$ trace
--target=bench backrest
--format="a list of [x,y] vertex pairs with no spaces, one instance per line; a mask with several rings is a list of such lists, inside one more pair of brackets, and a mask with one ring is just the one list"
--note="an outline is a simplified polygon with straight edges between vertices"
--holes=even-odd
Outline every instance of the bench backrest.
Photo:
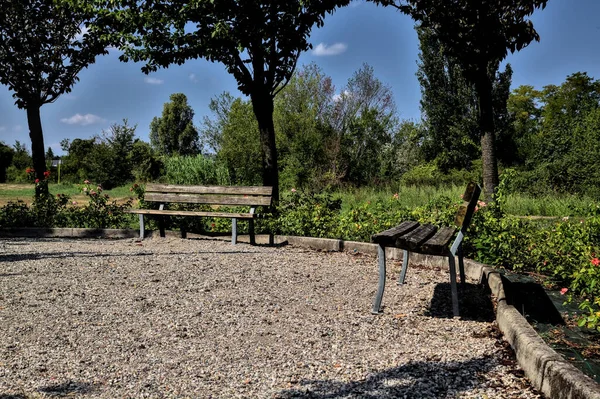
[[469,182],[467,186],[464,194],[463,195],[463,204],[460,205],[455,218],[455,224],[460,230],[464,235],[470,223],[481,193],[481,187],[477,184],[473,182]]
[[144,199],[146,202],[179,203],[207,204],[212,205],[251,206],[271,206],[272,200],[272,187],[262,186],[193,186],[162,184],[147,184],[145,190]]

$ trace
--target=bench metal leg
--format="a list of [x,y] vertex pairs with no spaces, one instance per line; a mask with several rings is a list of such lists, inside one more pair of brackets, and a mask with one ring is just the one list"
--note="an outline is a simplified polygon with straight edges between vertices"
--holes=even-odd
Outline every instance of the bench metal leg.
[[255,239],[254,221],[255,220],[251,219],[249,221],[249,236],[251,246],[256,244]]
[[[160,237],[164,238],[165,236],[165,217],[163,216],[159,216],[159,225]],[[164,204],[161,203],[159,206],[159,210],[161,210],[161,212],[164,208]]]
[[140,239],[143,240],[144,238],[144,218],[143,214],[139,214],[139,218],[140,232]]
[[403,260],[401,272],[398,281],[398,285],[401,285],[405,283],[405,281],[409,260],[409,253],[407,250],[403,250]]
[[454,318],[459,316],[458,295],[457,290],[456,275],[456,271],[455,258],[451,253],[448,257],[449,262],[450,276],[451,288],[452,304]]
[[164,238],[166,236],[165,231],[165,218],[163,217],[159,217],[159,225],[160,237]]
[[372,314],[381,314],[381,304],[384,291],[385,287],[386,269],[385,248],[379,244],[378,249],[379,278],[378,288],[374,302],[372,310]]
[[232,218],[232,245],[236,245],[237,241],[237,220],[236,218]]
[[463,253],[462,248],[462,244],[458,249],[457,253],[458,257],[459,273],[460,273],[461,287],[464,290],[466,282],[465,272],[464,267]]

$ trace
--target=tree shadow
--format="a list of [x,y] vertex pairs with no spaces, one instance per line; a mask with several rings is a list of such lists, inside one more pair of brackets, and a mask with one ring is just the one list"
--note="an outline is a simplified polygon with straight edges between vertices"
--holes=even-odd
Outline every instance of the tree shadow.
[[27,396],[20,394],[0,394],[0,399],[27,399]]
[[54,384],[45,386],[38,388],[39,392],[50,396],[57,397],[71,397],[92,393],[96,389],[94,385],[88,383],[72,381],[68,381],[60,384]]
[[[77,257],[92,257],[96,258],[107,257],[116,258],[118,257],[129,258],[133,256],[155,256],[160,255],[153,252],[143,252],[123,254],[111,253],[105,254],[89,251],[91,252],[70,252],[48,253],[32,253],[20,254],[0,255],[0,263],[5,262],[25,261],[43,259],[61,259]],[[196,252],[193,254],[218,254],[222,255],[231,254],[243,254],[258,253],[258,251],[204,251],[202,252]],[[189,255],[192,253],[186,252],[170,252],[164,255]],[[15,272],[10,274],[0,274],[0,277],[5,276],[17,275]]]
[[286,389],[274,396],[278,399],[303,398],[323,399],[346,398],[357,398],[376,399],[406,397],[410,398],[431,397],[454,397],[458,392],[470,390],[481,385],[486,381],[478,375],[486,372],[495,366],[495,361],[487,356],[462,362],[440,362],[432,361],[412,362],[371,375],[362,380],[346,382],[330,380],[303,380],[299,381],[300,388]]
[[[495,313],[490,294],[489,288],[482,284],[477,284],[465,283],[464,286],[459,283],[458,290],[460,319],[490,323],[495,320]],[[425,311],[426,316],[441,318],[453,318],[451,295],[451,287],[450,283],[441,283],[436,285],[429,307]]]

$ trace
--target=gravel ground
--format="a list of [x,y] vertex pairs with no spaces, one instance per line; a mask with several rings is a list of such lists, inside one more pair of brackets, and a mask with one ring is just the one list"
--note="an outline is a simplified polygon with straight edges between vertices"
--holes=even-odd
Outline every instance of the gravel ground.
[[463,319],[452,319],[446,271],[416,266],[409,269],[406,286],[397,287],[392,280],[400,265],[392,263],[382,316],[369,314],[377,282],[376,258],[361,254],[321,252],[288,246],[277,248],[228,243],[214,240],[155,239],[139,242],[132,240],[0,239],[0,398],[78,397],[95,398],[162,398],[166,397],[229,398],[541,398],[528,383],[494,325],[490,303],[480,287],[470,285],[462,303]]

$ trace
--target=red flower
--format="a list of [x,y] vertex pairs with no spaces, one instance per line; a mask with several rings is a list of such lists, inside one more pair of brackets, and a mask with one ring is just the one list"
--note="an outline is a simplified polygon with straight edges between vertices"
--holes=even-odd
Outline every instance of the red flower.
[[35,179],[35,183],[39,183],[41,181],[39,179]]
[[26,171],[27,174],[33,173],[34,171],[35,170],[31,168],[27,168]]
[[600,266],[600,259],[598,258],[592,258],[591,263],[595,266]]
[[44,178],[49,178],[50,174],[50,171],[45,171],[44,174]]
[[562,295],[564,295],[568,292],[568,288],[563,288],[560,290],[560,294]]

